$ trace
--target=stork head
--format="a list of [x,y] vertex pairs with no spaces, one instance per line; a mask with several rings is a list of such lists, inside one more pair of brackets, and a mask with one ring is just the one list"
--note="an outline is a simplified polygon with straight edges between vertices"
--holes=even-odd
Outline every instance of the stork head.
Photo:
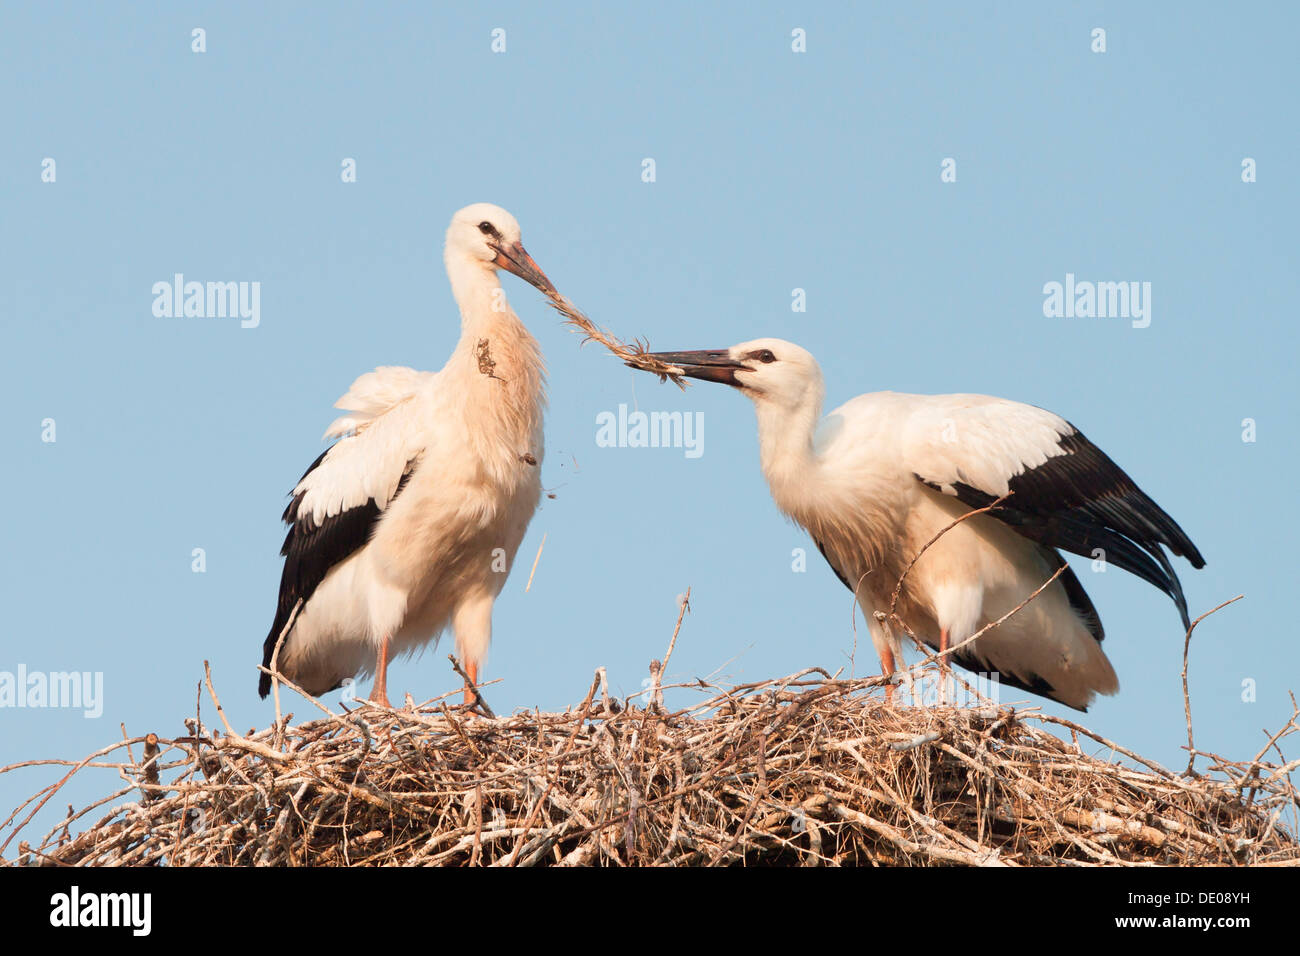
[[446,235],[445,256],[450,267],[453,262],[480,263],[484,268],[493,269],[502,268],[523,279],[545,293],[555,291],[551,282],[521,244],[521,230],[515,218],[505,209],[490,203],[476,203],[463,208],[454,214]]
[[817,362],[808,351],[790,342],[773,338],[762,338],[739,344],[723,350],[653,353],[655,358],[681,368],[687,377],[727,384],[739,389],[760,406],[770,405],[793,411],[812,405],[814,410],[820,406],[823,394],[822,376]]

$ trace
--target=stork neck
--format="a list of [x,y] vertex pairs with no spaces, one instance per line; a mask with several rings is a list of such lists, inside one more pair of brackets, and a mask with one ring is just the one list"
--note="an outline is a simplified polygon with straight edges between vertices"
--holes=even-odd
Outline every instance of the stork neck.
[[462,329],[465,335],[492,323],[492,319],[509,313],[496,269],[488,263],[462,256],[448,256],[445,261],[450,284],[462,318]]
[[790,513],[795,502],[801,499],[801,493],[815,477],[819,463],[814,447],[814,435],[820,412],[820,401],[811,400],[794,408],[762,402],[756,403],[760,448],[761,466],[777,504]]
[[449,250],[444,259],[451,287],[461,315],[462,332],[457,346],[446,367],[469,382],[494,381],[494,388],[503,388],[511,396],[509,402],[517,405],[523,418],[534,419],[543,395],[544,368],[538,345],[506,301],[496,269],[489,263]]

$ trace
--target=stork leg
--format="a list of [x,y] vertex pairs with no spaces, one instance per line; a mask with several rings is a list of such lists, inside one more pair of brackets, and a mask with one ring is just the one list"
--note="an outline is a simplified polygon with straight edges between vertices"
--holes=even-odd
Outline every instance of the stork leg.
[[948,704],[949,688],[949,657],[946,653],[950,646],[950,631],[946,628],[940,628],[939,651],[943,656],[939,658],[940,675],[939,702],[944,705]]
[[[891,679],[895,671],[895,663],[893,654],[891,649],[885,648],[881,653],[880,657],[882,668],[882,676]],[[886,703],[892,705],[895,691],[895,686],[892,681],[886,684]]]
[[392,707],[386,693],[386,673],[389,661],[389,639],[386,635],[379,647],[375,671],[375,679],[370,698],[371,702],[387,707]]
[[464,706],[467,712],[477,709],[488,717],[492,714],[478,691],[479,667],[487,652],[490,642],[492,629],[491,614],[495,595],[491,590],[472,591],[463,598],[453,612],[452,625],[456,641],[456,655],[461,664],[461,670],[465,677]]
[[464,691],[465,710],[472,710],[477,704],[479,699],[477,690],[478,676],[478,667],[477,662],[464,662],[464,668],[467,678]]

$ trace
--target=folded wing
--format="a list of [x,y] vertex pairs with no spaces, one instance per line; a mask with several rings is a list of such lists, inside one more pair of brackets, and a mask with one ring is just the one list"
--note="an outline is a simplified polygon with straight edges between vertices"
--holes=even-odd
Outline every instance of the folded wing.
[[905,422],[902,446],[905,464],[920,481],[975,508],[984,508],[1003,496],[1009,496],[988,513],[1030,540],[1086,557],[1095,557],[1099,548],[1107,562],[1135,574],[1164,591],[1174,600],[1186,629],[1190,625],[1185,596],[1165,550],[1186,558],[1196,569],[1204,566],[1204,559],[1184,531],[1103,452],[1067,421],[1041,408],[984,396],[940,396]]
[[[417,372],[409,368],[385,367],[359,377],[336,406],[352,412],[333,423],[325,436],[343,435],[311,464],[291,493],[292,497],[281,518],[290,526],[280,553],[285,559],[274,621],[265,641],[263,666],[269,668],[277,641],[297,606],[305,605],[330,570],[365,545],[386,510],[399,495],[420,461],[425,433],[417,421],[424,407],[420,400],[434,373]],[[270,676],[261,674],[258,691],[264,698],[270,691]]]

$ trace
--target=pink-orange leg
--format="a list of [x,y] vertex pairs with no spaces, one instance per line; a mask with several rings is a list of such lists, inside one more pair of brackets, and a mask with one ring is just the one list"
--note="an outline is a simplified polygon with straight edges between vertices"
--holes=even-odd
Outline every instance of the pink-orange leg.
[[[895,671],[895,663],[892,651],[887,648],[881,652],[882,677],[891,678]],[[892,704],[894,696],[895,686],[892,682],[886,684],[886,700],[888,704]]]
[[375,671],[375,680],[369,700],[382,706],[392,708],[386,693],[386,673],[389,661],[389,639],[385,637],[379,647]]
[[477,705],[478,697],[476,688],[478,681],[478,667],[476,662],[466,662],[464,668],[467,678],[464,693],[465,706],[468,711]]

